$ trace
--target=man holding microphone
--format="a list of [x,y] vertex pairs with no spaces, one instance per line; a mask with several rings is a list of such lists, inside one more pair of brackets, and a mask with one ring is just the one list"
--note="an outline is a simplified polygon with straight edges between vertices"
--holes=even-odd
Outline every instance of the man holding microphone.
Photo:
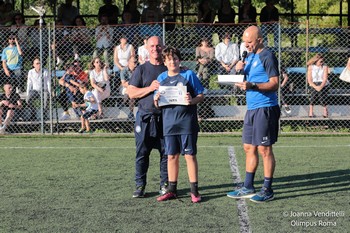
[[[245,62],[239,61],[236,66],[236,70],[243,70],[246,77],[245,81],[234,84],[241,89],[246,91],[247,111],[245,116],[242,137],[243,146],[246,156],[246,175],[243,187],[228,193],[227,196],[233,198],[250,198],[251,201],[261,203],[275,199],[271,185],[275,168],[275,159],[272,146],[277,140],[278,136],[278,123],[280,115],[280,110],[276,91],[278,90],[279,84],[279,72],[277,59],[273,53],[268,49],[264,47],[262,34],[260,29],[256,26],[250,26],[244,31],[243,40],[249,53]],[[259,161],[258,153],[262,156],[264,168],[264,183],[260,192],[256,193],[254,186],[254,177]]]

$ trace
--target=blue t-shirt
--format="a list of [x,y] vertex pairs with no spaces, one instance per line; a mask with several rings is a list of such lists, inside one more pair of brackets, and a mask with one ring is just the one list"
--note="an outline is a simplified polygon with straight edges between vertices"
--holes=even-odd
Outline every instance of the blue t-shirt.
[[20,69],[22,66],[22,56],[20,55],[19,54],[17,47],[18,46],[13,46],[15,47],[6,47],[2,52],[2,61],[6,60],[6,64],[9,70],[13,70]]
[[[248,55],[246,64],[244,70],[248,82],[254,82],[258,84],[261,83],[265,83],[269,82],[269,77],[279,76],[278,64],[277,59],[273,53],[265,47],[259,54],[251,53]],[[264,92],[262,91],[249,89],[246,92],[247,109],[250,110],[259,108],[264,107],[269,107],[278,105],[277,95],[276,91]]]
[[[138,66],[132,74],[132,75],[129,81],[129,85],[132,85],[136,87],[141,88],[150,86],[153,81],[157,79],[158,75],[167,70],[167,67],[162,64],[163,65],[154,65],[149,62],[145,62],[144,64]],[[153,92],[139,99],[138,104],[139,109],[145,112],[149,113],[153,113],[160,114],[160,110],[155,107],[154,105],[153,96]]]
[[[168,105],[162,107],[163,125],[163,132],[164,136],[171,135],[175,135],[190,134],[197,133],[199,129],[197,111],[197,105]],[[187,90],[193,98],[199,94],[203,94],[204,89],[198,78],[194,72],[190,70],[185,70],[174,76],[169,76],[167,71],[159,75],[157,79],[160,83],[161,86],[177,86],[179,85],[187,87]]]

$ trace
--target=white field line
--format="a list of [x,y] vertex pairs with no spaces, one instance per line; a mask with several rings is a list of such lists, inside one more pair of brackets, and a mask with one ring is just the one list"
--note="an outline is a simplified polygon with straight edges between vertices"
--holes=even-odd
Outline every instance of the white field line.
[[[0,146],[0,149],[5,149],[3,150],[10,149],[61,149],[59,150],[66,149],[117,149],[135,149],[135,146]],[[298,145],[275,145],[272,147],[277,148],[324,148],[345,147],[350,147],[350,143],[349,145],[344,144],[342,145],[304,145],[306,146]],[[198,146],[198,148],[227,148],[227,145],[223,145],[221,146]],[[241,147],[241,145],[238,146]]]
[[[106,146],[102,147],[94,146],[91,147],[87,146],[0,146],[0,149],[61,149],[112,149],[135,149],[135,147],[133,146]],[[337,145],[331,144],[329,145],[299,145],[274,145],[274,148],[321,148],[350,147],[350,144]],[[219,146],[198,146],[198,148],[227,148],[227,145],[221,145]]]
[[[237,205],[239,222],[240,230],[241,233],[250,233],[251,231],[248,213],[248,209],[244,198],[240,199],[237,199]],[[234,181],[234,183],[240,183],[241,179],[238,166],[236,159],[234,148],[233,146],[229,146],[228,149],[229,158],[230,166],[232,173]]]

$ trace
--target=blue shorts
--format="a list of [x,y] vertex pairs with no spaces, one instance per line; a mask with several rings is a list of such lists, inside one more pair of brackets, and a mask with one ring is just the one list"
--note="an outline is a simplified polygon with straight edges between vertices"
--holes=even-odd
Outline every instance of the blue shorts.
[[279,105],[271,107],[265,107],[252,110],[248,110],[245,116],[242,137],[242,142],[245,144],[249,144],[257,146],[261,145],[264,146],[269,146],[277,142],[279,128],[279,124],[280,110]]
[[83,118],[87,120],[87,119],[98,112],[98,110],[89,110],[91,111],[86,111],[82,116]]
[[197,153],[197,142],[198,134],[196,133],[197,134],[177,135],[164,136],[165,142],[165,154],[170,155],[180,154],[185,155],[196,155]]

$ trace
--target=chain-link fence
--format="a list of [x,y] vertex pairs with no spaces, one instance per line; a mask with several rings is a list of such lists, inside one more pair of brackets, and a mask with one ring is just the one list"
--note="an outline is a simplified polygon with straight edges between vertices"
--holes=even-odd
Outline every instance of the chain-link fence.
[[[13,42],[11,37],[16,37],[23,52],[20,68],[10,72],[13,87],[12,94],[18,92],[22,104],[22,108],[12,109],[2,106],[2,124],[9,124],[5,132],[20,133],[55,133],[78,132],[81,124],[80,117],[82,113],[84,100],[79,91],[79,83],[86,82],[90,84],[89,75],[94,68],[93,57],[97,55],[108,68],[109,81],[104,94],[99,97],[101,104],[98,113],[90,117],[92,131],[101,133],[106,132],[133,132],[134,116],[137,111],[137,101],[130,100],[123,92],[121,77],[127,80],[134,64],[145,58],[137,53],[144,42],[145,35],[159,35],[165,44],[177,47],[182,53],[182,65],[195,71],[207,90],[205,101],[199,107],[200,124],[202,132],[223,132],[240,130],[246,109],[245,93],[231,86],[218,83],[218,75],[234,74],[234,62],[240,60],[244,47],[241,43],[242,32],[248,25],[231,25],[179,24],[165,23],[163,24],[147,24],[87,27],[65,27],[61,25],[40,27],[1,28],[0,38],[3,51]],[[339,28],[313,27],[306,24],[293,24],[283,25],[275,23],[261,25],[265,43],[277,56],[281,70],[281,87],[279,93],[282,108],[281,127],[282,131],[295,130],[336,130],[347,131],[349,126],[350,106],[350,91],[349,84],[338,79],[346,64],[349,54],[349,28]],[[310,113],[310,99],[312,91],[308,83],[306,62],[317,53],[323,53],[324,61],[329,67],[328,79],[329,83],[322,94],[322,98],[313,98],[313,109]],[[129,44],[133,46],[136,56],[134,61],[125,63],[123,55],[119,59],[116,47],[121,43],[121,37],[126,38]],[[7,58],[11,64],[21,61],[8,49]],[[46,72],[35,71],[36,57],[39,57]],[[2,85],[8,79],[5,70],[1,70]],[[229,46],[221,44],[225,39],[231,42]],[[130,71],[120,70],[120,66],[129,67]],[[10,109],[15,114],[7,114]],[[46,79],[39,78],[46,75]]]

